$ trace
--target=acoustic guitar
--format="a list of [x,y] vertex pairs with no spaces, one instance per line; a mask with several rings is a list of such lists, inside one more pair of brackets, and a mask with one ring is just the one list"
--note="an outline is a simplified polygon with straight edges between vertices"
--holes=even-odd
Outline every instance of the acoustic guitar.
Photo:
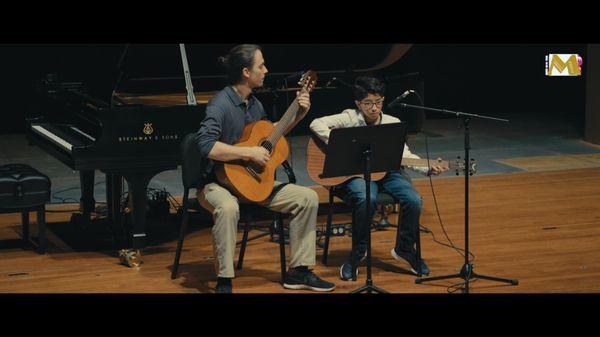
[[[251,161],[240,160],[217,163],[215,173],[217,180],[243,201],[260,202],[268,198],[273,189],[276,169],[287,159],[289,152],[289,145],[283,134],[294,122],[297,116],[302,113],[297,96],[279,121],[276,126],[271,122],[264,120],[246,125],[239,142],[232,146],[241,147],[251,147],[260,146],[268,150],[270,154],[270,159],[264,167]],[[302,92],[310,93],[316,85],[317,77],[315,72],[311,70],[303,74],[299,82]]]
[[[363,177],[362,174],[329,178],[320,178],[323,171],[326,153],[326,144],[315,135],[312,135],[308,142],[307,151],[307,171],[310,178],[318,184],[326,187],[338,185],[354,177]],[[433,160],[429,160],[429,167],[435,165],[446,167],[450,169],[455,169],[457,174],[465,169],[464,160],[457,159],[453,161]],[[402,166],[409,166],[428,167],[428,162],[426,159],[402,158]],[[383,179],[387,172],[377,172],[371,174],[371,181],[377,181]],[[472,159],[471,164],[471,173],[475,174],[475,163]]]

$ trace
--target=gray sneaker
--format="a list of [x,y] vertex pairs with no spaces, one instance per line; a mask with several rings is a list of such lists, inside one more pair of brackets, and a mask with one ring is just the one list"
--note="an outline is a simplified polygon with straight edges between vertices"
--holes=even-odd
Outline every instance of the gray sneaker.
[[[345,281],[348,281],[352,279],[352,270],[351,261],[349,260],[345,262],[340,266],[340,278]],[[355,272],[357,277],[359,272],[358,269],[358,264],[356,264],[356,268]]]
[[[351,280],[352,278],[352,271],[351,260],[349,260],[345,262],[340,266],[340,278],[345,281]],[[359,272],[358,269],[360,263],[365,261],[367,256],[367,254],[366,247],[362,247],[360,248],[359,249],[359,253],[356,255],[360,256],[360,260],[356,263],[355,268],[356,266],[356,275],[357,277]]]
[[327,292],[335,290],[335,284],[330,282],[325,281],[321,279],[312,272],[313,271],[308,269],[304,271],[296,269],[291,269],[287,272],[283,286],[287,289],[296,289],[294,290],[306,289],[321,292]]
[[[395,259],[404,263],[406,268],[412,273],[416,275],[429,275],[430,271],[427,265],[423,259],[418,259],[415,252],[403,252],[397,253],[393,247],[390,253]],[[416,260],[420,260],[420,267],[421,273],[419,273],[419,265]]]

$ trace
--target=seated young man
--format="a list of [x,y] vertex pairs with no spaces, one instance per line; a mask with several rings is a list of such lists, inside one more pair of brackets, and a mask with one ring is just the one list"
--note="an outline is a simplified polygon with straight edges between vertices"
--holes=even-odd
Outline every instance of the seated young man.
[[[342,280],[349,280],[352,276],[352,258],[358,274],[358,265],[366,256],[366,236],[373,218],[378,191],[384,191],[398,199],[402,208],[401,213],[401,225],[397,231],[395,247],[391,251],[392,256],[397,260],[405,263],[408,270],[417,275],[419,270],[425,275],[429,275],[429,268],[423,259],[419,266],[415,245],[419,229],[419,222],[422,205],[421,197],[413,186],[411,180],[403,167],[399,170],[387,172],[384,178],[378,181],[371,181],[370,191],[371,201],[371,214],[366,215],[365,206],[366,195],[365,186],[365,180],[360,177],[356,177],[334,187],[334,194],[338,195],[353,208],[352,219],[354,232],[357,237],[358,247],[352,247],[350,258],[340,266],[340,276]],[[339,114],[314,119],[310,126],[311,130],[322,140],[327,143],[331,129],[401,122],[398,118],[384,114],[382,110],[384,99],[385,85],[376,78],[368,77],[358,77],[353,88],[355,100],[356,109],[347,109]],[[426,167],[408,167],[424,175],[432,174],[437,175],[447,170],[447,168],[433,165],[430,173]],[[404,144],[404,158],[420,158],[409,150],[408,146]]]

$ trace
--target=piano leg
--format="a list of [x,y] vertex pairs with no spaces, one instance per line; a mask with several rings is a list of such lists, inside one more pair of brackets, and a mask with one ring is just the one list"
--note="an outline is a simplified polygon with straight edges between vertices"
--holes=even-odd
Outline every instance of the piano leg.
[[90,213],[95,212],[94,186],[94,182],[95,170],[81,170],[80,173],[80,182],[82,194],[80,201],[80,209],[85,219],[90,220]]
[[131,211],[130,212],[132,223],[131,249],[121,249],[119,252],[121,263],[131,267],[138,267],[143,261],[141,257],[141,250],[146,246],[146,216],[147,194],[147,187],[152,177],[161,171],[150,173],[133,172],[123,174],[129,185],[129,194]]
[[81,195],[79,209],[80,207],[80,213],[72,213],[70,221],[78,226],[78,227],[83,228],[87,227],[90,223],[91,219],[91,213],[95,211],[94,186],[94,180],[95,170],[80,170],[80,179]]
[[134,250],[145,248],[146,240],[146,216],[147,194],[147,187],[152,176],[150,176],[138,173],[127,176],[126,177],[129,184],[129,193],[131,204],[132,234],[132,246]]
[[122,222],[121,211],[121,201],[122,177],[113,173],[106,173],[107,208],[107,220],[110,222],[113,234],[113,238],[115,245],[115,249],[118,250],[125,246],[124,244],[125,232]]

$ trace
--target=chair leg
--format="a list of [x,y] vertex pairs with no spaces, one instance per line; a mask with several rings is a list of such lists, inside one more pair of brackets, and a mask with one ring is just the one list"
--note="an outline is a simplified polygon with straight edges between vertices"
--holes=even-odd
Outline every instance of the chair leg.
[[[420,232],[427,233],[427,234],[431,233],[431,230],[428,228],[424,226],[420,225],[419,224],[419,228]],[[423,202],[423,198],[421,196],[420,200],[421,198],[421,203]]]
[[420,235],[420,225],[416,230],[416,251],[418,262],[419,269],[417,270],[419,274],[418,277],[422,276],[421,264],[420,262],[422,258],[421,254]]
[[176,279],[177,275],[181,253],[185,235],[187,231],[188,221],[188,215],[189,199],[188,201],[189,193],[189,189],[185,188],[183,199],[182,214],[182,222],[175,258],[173,263],[173,267],[171,275],[171,279]]
[[[415,238],[416,244],[416,253],[419,264],[418,276],[420,277],[422,276],[422,272],[420,266],[421,266],[420,261],[422,259],[421,252],[420,237],[421,229],[420,231],[421,226],[419,225],[416,230]],[[401,210],[398,214],[398,220],[397,225],[398,231],[401,230]]]
[[376,225],[376,229],[382,229],[390,226],[390,224],[388,220],[388,216],[385,207],[386,209],[386,204],[379,204],[377,205],[381,208],[380,213],[381,217],[379,221],[374,225]]
[[46,235],[45,212],[45,205],[42,205],[38,211],[37,210],[38,232],[38,247],[37,252],[40,254],[44,254],[46,250],[47,244]]
[[25,245],[29,245],[29,235],[30,237],[29,230],[29,211],[24,211],[20,214],[22,214],[22,236],[23,242]]
[[326,227],[325,232],[325,244],[324,242],[322,261],[324,265],[327,265],[328,253],[330,236],[331,234],[331,230],[333,207],[333,193],[331,189],[329,191],[329,195],[328,214]]
[[285,281],[286,269],[286,263],[285,244],[285,240],[284,227],[283,218],[280,216],[278,216],[277,223],[278,228],[279,232],[279,242],[280,252],[281,274],[281,281],[282,285]]
[[238,270],[241,270],[243,266],[243,261],[246,247],[248,239],[248,235],[250,224],[249,215],[246,219],[245,224],[243,236],[241,245],[240,250],[237,267]]
[[397,228],[399,226],[401,217],[401,207],[399,211],[395,212],[396,207],[399,207],[399,201],[395,200],[394,204],[392,204],[392,211],[389,213],[397,213],[398,220],[396,224],[392,223],[388,221],[388,226],[391,227],[395,227]]

